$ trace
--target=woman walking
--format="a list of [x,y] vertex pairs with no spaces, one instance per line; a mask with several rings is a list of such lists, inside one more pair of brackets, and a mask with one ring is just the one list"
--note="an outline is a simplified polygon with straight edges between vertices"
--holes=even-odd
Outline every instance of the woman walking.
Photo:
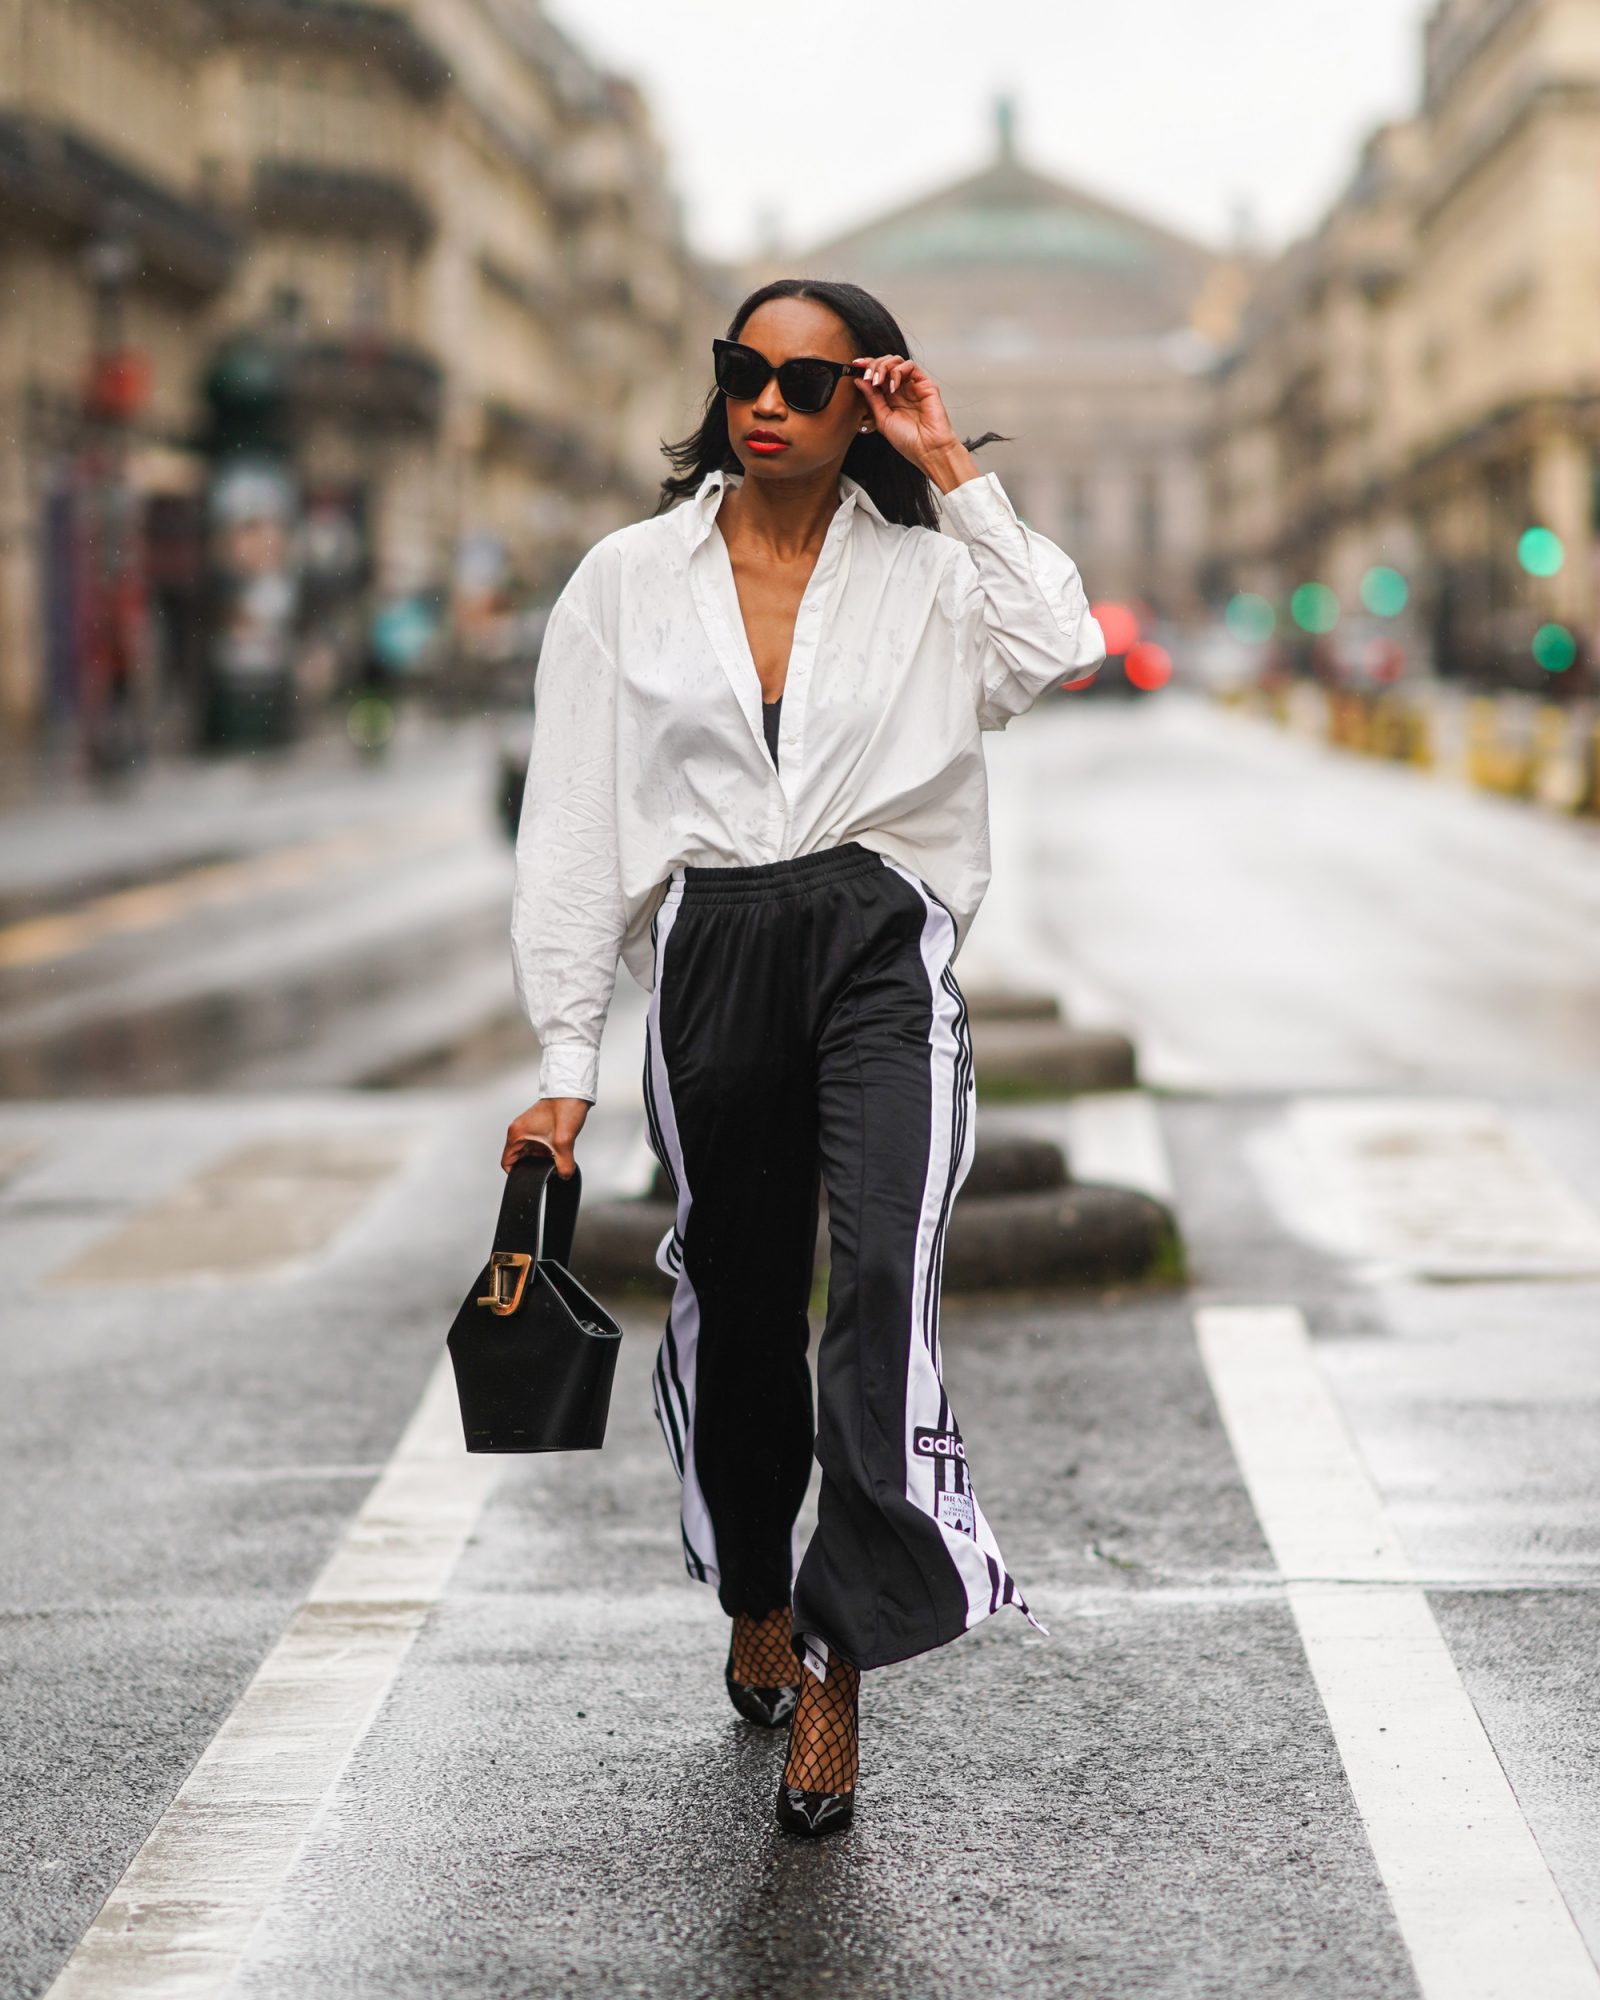
[[[657,1256],[675,1286],[653,1378],[656,1412],[680,1481],[684,1562],[733,1619],[725,1686],[742,1716],[791,1728],[776,1817],[791,1833],[821,1835],[850,1823],[858,1771],[859,1673],[936,1648],[1009,1603],[1031,1617],[979,1503],[940,1370],[939,1299],[945,1226],[973,1151],[974,1084],[966,1009],[951,966],[989,881],[983,730],[1001,728],[1052,684],[1086,675],[1106,651],[1072,559],[1018,519],[995,474],[982,475],[887,309],[855,285],[787,279],[755,291],[714,346],[715,384],[698,431],[675,447],[657,514],[599,540],[564,587],[545,628],[511,928],[516,989],[543,1048],[539,1101],[508,1127],[503,1164],[541,1139],[565,1174],[596,1087],[598,1050],[620,958],[650,994],[644,1084],[651,1143],[676,1194],[676,1219]],[[831,1265],[813,1414],[807,1318],[821,1184],[828,1192]],[[814,1454],[821,1468],[817,1529],[795,1567],[793,1533]]]

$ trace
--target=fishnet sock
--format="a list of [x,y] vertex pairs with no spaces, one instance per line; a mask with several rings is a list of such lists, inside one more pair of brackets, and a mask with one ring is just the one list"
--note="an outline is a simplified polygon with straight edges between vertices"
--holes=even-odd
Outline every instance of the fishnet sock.
[[814,1793],[847,1794],[855,1789],[859,1765],[858,1700],[860,1669],[836,1657],[830,1657],[824,1682],[808,1671],[801,1674],[801,1692],[792,1720],[784,1785]]
[[792,1643],[792,1617],[787,1606],[759,1617],[742,1613],[733,1618],[731,1677],[746,1687],[771,1688],[796,1686],[802,1677],[802,1669]]

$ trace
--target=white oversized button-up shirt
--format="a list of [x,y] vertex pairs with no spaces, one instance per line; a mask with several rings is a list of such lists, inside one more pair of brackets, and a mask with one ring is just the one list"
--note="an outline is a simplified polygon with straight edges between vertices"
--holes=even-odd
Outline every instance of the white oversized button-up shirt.
[[599,1046],[620,959],[647,990],[654,978],[650,923],[678,866],[762,864],[857,842],[917,873],[953,913],[959,951],[990,880],[989,829],[981,730],[1002,728],[1051,685],[1086,675],[1106,654],[1073,559],[1019,519],[994,472],[971,479],[941,497],[945,533],[888,522],[858,481],[841,474],[839,501],[799,607],[782,699],[778,769],[764,744],[761,690],[716,512],[725,489],[744,477],[715,470],[675,509],[607,534],[582,559],[550,611],[536,675],[533,741],[517,838],[511,933],[515,991],[542,1045],[540,1096],[595,1098]]

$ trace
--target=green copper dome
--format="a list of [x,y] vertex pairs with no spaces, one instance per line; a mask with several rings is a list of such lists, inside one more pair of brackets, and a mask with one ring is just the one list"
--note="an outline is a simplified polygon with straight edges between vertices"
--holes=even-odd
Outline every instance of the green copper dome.
[[1152,261],[1150,245],[1110,219],[1063,205],[1021,204],[978,197],[966,203],[909,217],[879,234],[871,245],[876,260],[888,271],[932,266],[969,265],[1068,264],[1123,270],[1145,269]]

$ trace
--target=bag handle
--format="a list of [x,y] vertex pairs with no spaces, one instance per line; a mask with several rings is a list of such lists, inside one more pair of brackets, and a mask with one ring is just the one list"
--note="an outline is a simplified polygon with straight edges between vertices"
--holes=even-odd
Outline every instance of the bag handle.
[[497,1244],[512,1245],[531,1243],[535,1263],[547,1259],[565,1266],[570,1262],[581,1191],[581,1175],[575,1161],[572,1177],[563,1180],[555,1171],[555,1154],[543,1141],[535,1141],[512,1162],[507,1174],[496,1237]]

